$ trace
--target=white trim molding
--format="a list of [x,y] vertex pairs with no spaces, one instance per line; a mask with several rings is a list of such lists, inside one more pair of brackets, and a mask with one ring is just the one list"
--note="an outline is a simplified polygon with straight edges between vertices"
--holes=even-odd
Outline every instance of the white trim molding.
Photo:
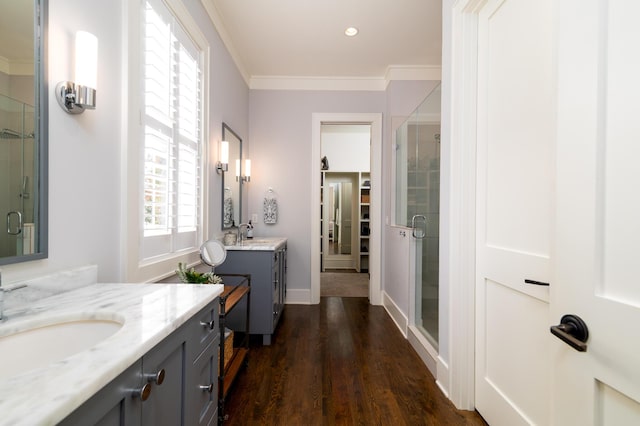
[[383,306],[398,328],[401,332],[404,337],[407,338],[408,322],[408,318],[397,305],[393,299],[385,292],[383,291],[382,298],[383,296]]
[[388,67],[385,77],[386,82],[402,80],[441,80],[442,76],[442,66],[414,66],[392,65]]
[[443,43],[450,48],[449,55],[442,56],[446,62],[443,83],[443,106],[448,107],[443,111],[442,138],[449,141],[442,155],[446,162],[443,166],[443,183],[448,184],[449,199],[446,206],[449,219],[448,230],[447,264],[442,266],[449,272],[448,283],[449,360],[442,360],[443,368],[438,370],[438,382],[453,403],[458,409],[473,410],[475,405],[475,215],[476,158],[477,60],[478,9],[486,0],[457,0],[444,16],[450,18],[448,39]]
[[248,87],[251,79],[242,60],[240,55],[234,45],[213,0],[201,0],[201,2],[220,37],[222,41],[239,71]]
[[300,76],[251,76],[249,86],[251,90],[305,90],[328,91],[384,91],[387,86],[387,81],[381,78],[368,78],[338,77],[310,76],[306,77]]
[[292,304],[309,305],[311,298],[311,291],[308,289],[287,289],[286,294],[286,299],[285,304]]
[[[381,250],[383,226],[382,219],[382,113],[312,113],[312,138],[311,154],[309,161],[311,177],[310,193],[316,193],[320,187],[321,165],[320,161],[321,155],[321,130],[322,124],[371,124],[370,168],[371,186],[370,218],[371,228],[369,257],[371,266],[370,271],[369,298],[371,305],[382,305],[382,285],[381,275],[382,267]],[[320,196],[311,198],[311,215],[310,219],[311,239],[311,257],[310,261],[311,273],[311,285],[310,304],[320,304],[320,226]]]
[[446,397],[450,399],[450,394],[449,390],[450,388],[450,384],[449,380],[451,376],[448,364],[441,356],[437,356],[437,376],[436,383]]
[[0,72],[4,73],[8,75],[19,76],[34,76],[34,61],[12,61],[4,57],[0,56]]
[[409,326],[407,335],[407,339],[434,377],[438,378],[438,351],[431,345],[420,331],[414,326]]
[[391,81],[410,80],[418,81],[425,80],[440,80],[442,73],[440,66],[410,66],[392,65],[387,68],[384,76],[367,78],[356,77],[324,76],[266,76],[255,75],[250,77],[249,87],[253,90],[305,90],[348,91],[385,91]]

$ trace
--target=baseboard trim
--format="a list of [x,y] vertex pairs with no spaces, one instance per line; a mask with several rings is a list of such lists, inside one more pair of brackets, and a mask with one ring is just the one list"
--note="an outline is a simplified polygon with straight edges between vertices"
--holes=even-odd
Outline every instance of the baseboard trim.
[[446,397],[450,399],[449,391],[450,387],[450,374],[449,367],[445,360],[438,356],[437,361],[437,370],[436,383]]
[[311,301],[311,291],[307,289],[287,289],[286,296],[286,304],[295,304],[308,305],[312,304]]
[[383,291],[383,306],[390,316],[405,338],[407,338],[407,333],[408,319],[397,305],[393,300],[387,293]]
[[414,349],[432,374],[437,380],[438,376],[438,353],[422,334],[413,326],[410,326],[408,330],[407,337],[408,340]]

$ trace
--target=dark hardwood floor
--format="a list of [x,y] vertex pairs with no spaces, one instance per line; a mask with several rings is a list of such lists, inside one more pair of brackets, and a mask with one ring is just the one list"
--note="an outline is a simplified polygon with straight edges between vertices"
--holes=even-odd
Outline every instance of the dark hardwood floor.
[[456,410],[438,388],[433,377],[381,306],[370,306],[366,298],[323,297],[319,305],[287,305],[271,346],[262,346],[252,341],[248,364],[238,377],[226,401],[227,420],[224,425],[481,425],[487,425],[476,412]]

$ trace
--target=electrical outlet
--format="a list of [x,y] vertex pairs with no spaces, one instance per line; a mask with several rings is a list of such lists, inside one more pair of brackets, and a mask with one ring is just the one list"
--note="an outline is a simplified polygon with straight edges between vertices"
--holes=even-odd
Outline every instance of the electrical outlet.
[[258,215],[255,213],[253,214],[252,215],[252,223],[257,223],[258,219]]

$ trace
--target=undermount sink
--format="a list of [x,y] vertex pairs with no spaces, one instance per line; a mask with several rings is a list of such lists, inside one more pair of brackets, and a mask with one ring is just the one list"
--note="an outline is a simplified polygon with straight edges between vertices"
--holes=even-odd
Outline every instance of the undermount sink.
[[[94,315],[77,315],[79,316],[45,320],[26,328],[17,326],[17,331],[0,337],[0,380],[36,369],[64,359],[88,349],[108,338],[122,328],[124,321],[117,320],[114,315],[106,315],[96,319]],[[8,322],[5,326],[14,325]]]

